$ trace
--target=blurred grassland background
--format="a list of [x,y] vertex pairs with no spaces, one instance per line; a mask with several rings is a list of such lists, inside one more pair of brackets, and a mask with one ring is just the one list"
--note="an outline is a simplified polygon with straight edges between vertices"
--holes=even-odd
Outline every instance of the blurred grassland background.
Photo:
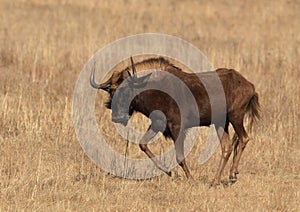
[[[128,0],[103,1],[57,0],[18,0],[12,1],[0,0],[0,192],[0,210],[7,211],[22,210],[94,211],[103,210],[137,210],[260,211],[299,211],[300,187],[300,143],[299,139],[300,115],[300,69],[300,1],[296,0],[259,1],[191,0],[146,1]],[[187,159],[188,165],[195,180],[194,182],[187,181],[181,169],[176,167],[171,178],[165,175],[148,180],[135,181],[116,178],[104,172],[93,164],[84,154],[76,137],[71,117],[72,95],[76,80],[84,65],[95,52],[107,44],[125,36],[145,32],[152,32],[170,34],[184,39],[196,46],[205,54],[215,67],[223,67],[234,68],[255,84],[262,107],[262,118],[252,134],[241,161],[238,182],[232,186],[226,186],[229,163],[222,179],[224,183],[215,189],[209,191],[208,186],[215,174],[220,156],[220,150],[204,165],[198,164],[198,157],[207,134],[207,129],[200,129],[199,141]],[[100,91],[97,96],[96,113],[99,117],[99,125],[113,148],[123,153],[125,149],[124,139],[117,135],[111,121],[110,112],[101,105],[107,96]],[[128,154],[132,156],[145,157],[138,147],[132,144],[129,148]],[[136,116],[133,121],[143,129],[147,127],[147,121],[142,116]],[[158,145],[153,147],[157,154],[161,152],[160,142],[170,146],[170,141],[161,140]]]

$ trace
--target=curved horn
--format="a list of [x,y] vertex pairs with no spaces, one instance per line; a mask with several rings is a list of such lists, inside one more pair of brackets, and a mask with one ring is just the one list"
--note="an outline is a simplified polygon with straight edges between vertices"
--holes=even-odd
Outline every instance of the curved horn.
[[131,57],[131,61],[133,73],[134,76],[136,76],[136,71],[135,64],[134,64],[132,56]]
[[93,88],[98,89],[102,89],[108,92],[110,91],[110,80],[107,81],[101,84],[97,84],[95,81],[94,77],[95,73],[95,70],[96,62],[95,62],[92,68],[91,73],[90,80],[90,84]]

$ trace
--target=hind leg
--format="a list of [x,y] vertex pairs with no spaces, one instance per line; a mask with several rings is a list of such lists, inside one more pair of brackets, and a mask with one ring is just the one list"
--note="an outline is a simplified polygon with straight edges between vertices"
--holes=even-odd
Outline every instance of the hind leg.
[[219,183],[224,169],[231,154],[232,150],[232,144],[229,138],[228,127],[225,127],[225,129],[221,127],[217,127],[216,125],[218,135],[221,141],[222,154],[218,170],[214,179],[212,183],[211,182],[211,186],[215,186]]
[[233,126],[238,138],[234,140],[236,140],[235,147],[235,151],[233,161],[233,163],[231,167],[230,172],[229,178],[231,182],[236,182],[237,180],[237,176],[235,176],[239,173],[238,170],[238,166],[243,152],[249,140],[249,138],[243,125],[243,121],[240,121],[236,123],[232,123]]
[[[237,153],[238,149],[239,139],[236,133],[235,133],[232,139],[233,149],[234,147],[233,152],[233,161],[235,160]],[[235,170],[235,174],[238,174],[239,173],[238,170]]]

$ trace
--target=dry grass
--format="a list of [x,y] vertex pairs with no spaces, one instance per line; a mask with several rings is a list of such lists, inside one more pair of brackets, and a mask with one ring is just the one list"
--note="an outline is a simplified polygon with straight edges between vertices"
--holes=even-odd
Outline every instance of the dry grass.
[[[300,72],[299,68],[300,48],[300,4],[298,0],[276,1],[196,1],[192,0],[184,1],[175,0],[165,1],[95,1],[86,2],[78,0],[52,1],[24,0],[10,1],[0,0],[0,142],[1,146],[0,151],[0,210],[57,210],[61,211],[68,210],[143,210],[254,211],[299,211],[300,165],[299,155],[300,147],[298,134],[300,125]],[[220,154],[216,154],[209,162],[201,166],[197,163],[203,139],[199,138],[199,143],[188,157],[188,164],[196,182],[187,182],[181,169],[177,167],[173,171],[174,175],[170,178],[164,175],[150,180],[134,181],[115,178],[105,173],[98,168],[84,155],[75,135],[71,118],[72,94],[76,79],[84,64],[93,53],[108,43],[124,36],[143,32],[156,32],[170,34],[186,39],[201,49],[216,67],[231,67],[238,70],[256,85],[263,108],[263,118],[252,136],[254,140],[248,144],[241,162],[239,180],[234,186],[221,186],[213,190],[208,190],[209,181],[214,177]],[[108,110],[103,120],[110,122],[110,115]],[[130,146],[130,154],[139,151],[136,147]],[[120,151],[124,151],[124,147],[120,146]],[[125,142],[118,140],[123,146]],[[108,130],[108,135],[114,134]],[[200,130],[205,134],[207,130]],[[227,172],[223,179],[227,179]]]

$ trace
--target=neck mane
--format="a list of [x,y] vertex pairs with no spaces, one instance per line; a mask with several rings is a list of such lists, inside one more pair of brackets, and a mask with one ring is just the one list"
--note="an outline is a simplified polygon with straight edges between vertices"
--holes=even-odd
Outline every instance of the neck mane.
[[[177,69],[181,71],[182,70],[171,63],[167,60],[162,57],[158,57],[160,58],[152,58],[141,61],[142,62],[135,63],[135,67],[137,71],[140,71],[153,69],[165,71],[169,67],[171,67]],[[132,67],[130,66],[125,69],[125,70],[129,70],[132,74]]]

